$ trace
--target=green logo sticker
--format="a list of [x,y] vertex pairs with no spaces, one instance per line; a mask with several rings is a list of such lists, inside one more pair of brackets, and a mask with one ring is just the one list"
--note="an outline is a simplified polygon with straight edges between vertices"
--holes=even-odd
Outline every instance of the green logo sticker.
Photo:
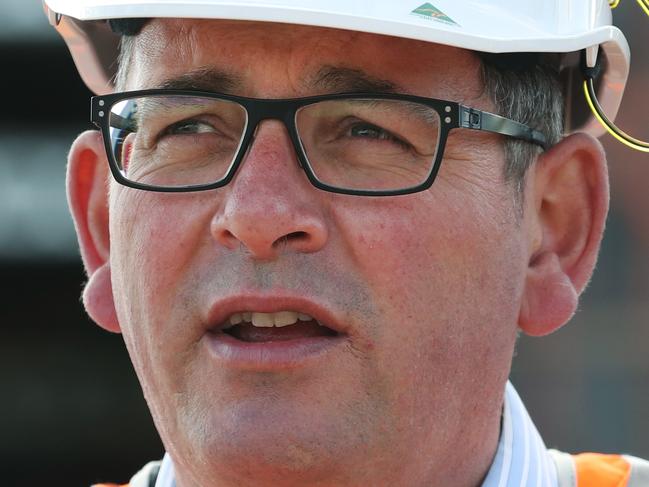
[[450,25],[458,25],[455,21],[448,16],[430,3],[425,3],[420,6],[412,11],[411,14],[430,20],[438,21]]

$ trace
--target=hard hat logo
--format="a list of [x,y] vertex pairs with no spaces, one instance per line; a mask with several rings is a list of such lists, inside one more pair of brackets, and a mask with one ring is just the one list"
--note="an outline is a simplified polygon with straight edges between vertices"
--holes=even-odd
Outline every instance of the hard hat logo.
[[441,22],[450,25],[458,26],[460,25],[443,12],[434,6],[430,3],[425,3],[420,6],[412,11],[411,14],[424,18],[428,20],[433,20]]

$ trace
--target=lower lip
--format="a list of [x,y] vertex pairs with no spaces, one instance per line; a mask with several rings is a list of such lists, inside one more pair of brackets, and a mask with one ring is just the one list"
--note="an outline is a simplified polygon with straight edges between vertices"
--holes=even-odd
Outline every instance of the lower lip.
[[235,338],[223,332],[211,332],[206,335],[209,351],[213,357],[226,367],[245,370],[268,371],[302,367],[320,359],[342,344],[345,336],[341,335],[326,337],[313,337],[271,342],[246,342]]

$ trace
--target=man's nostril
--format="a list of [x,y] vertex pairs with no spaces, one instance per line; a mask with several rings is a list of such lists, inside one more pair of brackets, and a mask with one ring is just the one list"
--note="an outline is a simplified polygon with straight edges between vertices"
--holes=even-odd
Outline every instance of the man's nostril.
[[308,234],[306,232],[302,231],[298,231],[296,232],[292,232],[288,234],[285,238],[287,239],[285,240],[303,240],[307,238],[308,238]]
[[309,236],[307,232],[301,231],[292,232],[285,235],[275,241],[273,245],[274,248],[285,246],[292,242],[297,242],[304,241],[308,240]]

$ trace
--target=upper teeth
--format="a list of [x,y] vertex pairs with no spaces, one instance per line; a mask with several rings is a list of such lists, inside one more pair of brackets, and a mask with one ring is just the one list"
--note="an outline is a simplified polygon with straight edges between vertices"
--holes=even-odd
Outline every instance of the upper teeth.
[[254,327],[280,327],[292,325],[298,321],[311,321],[314,319],[310,316],[305,314],[292,311],[281,311],[274,313],[248,312],[236,313],[230,316],[228,322],[224,328],[225,329],[229,328],[242,322],[252,323]]

